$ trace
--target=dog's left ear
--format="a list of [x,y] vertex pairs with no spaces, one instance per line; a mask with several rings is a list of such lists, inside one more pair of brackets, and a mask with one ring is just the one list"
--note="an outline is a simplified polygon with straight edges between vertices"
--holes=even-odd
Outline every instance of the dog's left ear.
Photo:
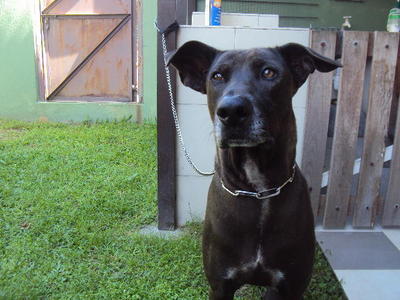
[[181,80],[184,85],[189,87],[204,94],[206,93],[206,79],[208,71],[218,52],[218,50],[203,43],[196,41],[189,41],[173,52],[168,53],[167,58],[167,65],[171,64],[178,70]]
[[292,72],[295,82],[297,89],[304,83],[309,75],[315,71],[315,69],[321,72],[329,72],[334,70],[339,67],[342,67],[342,65],[335,61],[329,58],[323,56],[311,49],[298,44],[290,43],[277,48],[278,50],[284,58]]

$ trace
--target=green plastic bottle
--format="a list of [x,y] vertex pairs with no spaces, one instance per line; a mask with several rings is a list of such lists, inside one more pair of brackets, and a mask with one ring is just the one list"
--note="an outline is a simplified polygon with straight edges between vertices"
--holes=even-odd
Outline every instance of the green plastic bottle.
[[392,32],[400,32],[400,0],[396,0],[396,2],[395,7],[390,10],[389,12],[387,26],[387,31]]

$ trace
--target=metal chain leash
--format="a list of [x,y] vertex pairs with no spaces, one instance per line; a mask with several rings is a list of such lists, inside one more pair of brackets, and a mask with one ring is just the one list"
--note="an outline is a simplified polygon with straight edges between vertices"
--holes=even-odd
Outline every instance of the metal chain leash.
[[176,110],[172,88],[170,71],[167,62],[167,55],[168,51],[166,42],[165,33],[161,33],[161,38],[162,42],[163,52],[165,71],[168,89],[170,101],[171,109],[174,120],[176,131],[179,141],[182,150],[185,156],[187,161],[191,166],[194,170],[194,171],[203,176],[211,176],[215,174],[215,171],[209,172],[205,172],[200,170],[192,160],[185,146],[179,122],[178,115]]

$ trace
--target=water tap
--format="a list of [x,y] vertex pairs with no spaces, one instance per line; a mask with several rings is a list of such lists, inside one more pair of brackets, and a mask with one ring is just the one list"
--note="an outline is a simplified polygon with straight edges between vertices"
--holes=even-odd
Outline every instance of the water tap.
[[342,30],[351,29],[350,18],[351,20],[352,16],[343,16],[344,22],[342,25]]

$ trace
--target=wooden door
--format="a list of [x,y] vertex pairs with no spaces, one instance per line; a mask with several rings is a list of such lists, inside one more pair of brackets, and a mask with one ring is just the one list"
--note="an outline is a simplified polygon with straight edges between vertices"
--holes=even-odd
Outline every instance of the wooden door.
[[135,72],[133,63],[135,58],[133,41],[132,12],[133,7],[132,0],[41,0],[40,4],[41,18],[42,75],[43,79],[42,93],[46,100],[89,101],[132,101]]

